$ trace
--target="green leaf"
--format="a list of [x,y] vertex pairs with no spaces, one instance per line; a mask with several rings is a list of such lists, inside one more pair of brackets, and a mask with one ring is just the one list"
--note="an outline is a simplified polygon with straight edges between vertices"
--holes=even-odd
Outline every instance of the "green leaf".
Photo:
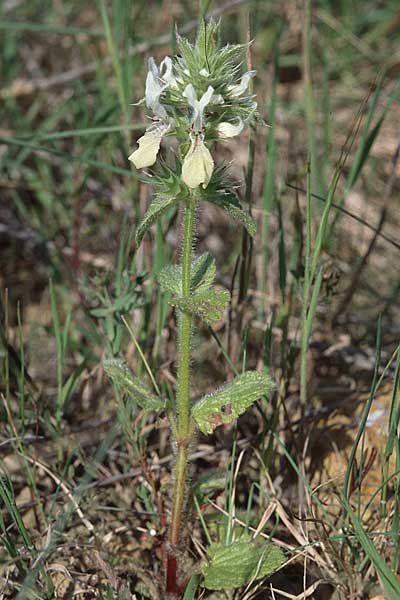
[[231,179],[228,174],[226,167],[220,167],[215,169],[208,185],[205,189],[199,188],[200,194],[200,198],[205,201],[212,203],[228,212],[232,218],[241,222],[251,237],[255,236],[256,230],[256,223],[249,213],[242,208],[236,192],[236,188],[233,184]]
[[240,375],[220,389],[205,396],[196,403],[192,410],[192,416],[201,432],[205,434],[211,434],[215,428],[222,424],[232,422],[248,408],[251,404],[264,395],[269,394],[274,388],[274,384],[268,374],[251,370]]
[[[216,272],[215,260],[208,252],[194,259],[192,264],[191,283],[191,287],[192,291],[206,291],[214,281]],[[158,276],[158,281],[163,291],[168,292],[178,297],[182,295],[182,270],[181,265],[166,265],[160,272]]]
[[199,579],[199,575],[195,574],[193,575],[192,575],[187,585],[184,595],[183,600],[193,600],[195,599],[195,595],[198,587]]
[[215,290],[205,289],[192,295],[188,298],[179,297],[175,299],[176,304],[181,311],[187,312],[200,318],[207,322],[207,323],[221,319],[224,311],[229,303],[230,299],[230,293],[226,290]]
[[182,274],[182,270],[180,266],[172,265],[166,265],[160,272],[158,276],[158,281],[162,291],[170,293],[176,295],[180,296],[182,288],[181,284]]
[[196,50],[200,57],[207,63],[208,57],[209,56],[214,54],[216,50],[216,39],[219,32],[220,27],[219,23],[211,20],[206,24],[205,18],[200,21],[198,29],[196,41]]
[[116,386],[124,393],[128,394],[144,409],[150,411],[157,411],[162,410],[165,406],[165,400],[153,395],[142,383],[137,377],[133,376],[129,369],[126,366],[120,359],[108,359],[103,362],[104,370]]
[[226,194],[227,195],[211,198],[207,198],[208,201],[218,206],[228,212],[233,219],[240,221],[247,231],[250,236],[254,237],[256,230],[256,224],[254,220],[249,213],[242,208],[238,200],[235,196]]
[[241,587],[254,580],[262,579],[272,574],[282,565],[285,560],[283,552],[276,546],[263,540],[240,540],[228,546],[221,544],[216,544],[210,547],[209,551],[210,557],[210,563],[204,566],[202,570],[204,578],[203,587],[212,590],[223,590]]
[[156,219],[168,209],[179,201],[179,199],[174,197],[166,197],[161,195],[155,197],[151,203],[136,231],[135,240],[138,247],[140,245],[146,232]]
[[210,288],[215,278],[216,270],[215,259],[209,253],[205,253],[195,259],[192,265],[191,286],[192,290],[200,292]]
[[197,495],[204,496],[204,495],[217,490],[221,490],[225,489],[226,483],[226,469],[222,470],[213,470],[206,472],[203,476],[199,477],[193,485],[193,495]]

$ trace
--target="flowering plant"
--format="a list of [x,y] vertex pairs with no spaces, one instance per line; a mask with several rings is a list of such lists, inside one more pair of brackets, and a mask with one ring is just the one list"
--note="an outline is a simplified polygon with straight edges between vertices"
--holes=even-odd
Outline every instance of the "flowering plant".
[[[251,236],[255,235],[256,225],[250,214],[242,208],[225,165],[215,165],[215,142],[228,140],[258,121],[257,105],[249,86],[255,71],[239,74],[244,45],[217,46],[218,24],[211,22],[200,26],[195,45],[178,36],[179,57],[165,57],[159,65],[150,57],[143,102],[150,113],[151,122],[129,159],[137,169],[153,168],[149,182],[154,185],[154,196],[142,221],[135,232],[138,246],[151,224],[166,210],[175,204],[180,204],[184,210],[182,261],[180,265],[168,265],[161,270],[158,280],[163,291],[172,295],[178,316],[179,332],[176,403],[173,409],[168,411],[175,443],[176,459],[173,479],[174,488],[168,540],[165,546],[166,593],[173,597],[180,597],[184,592],[189,576],[185,560],[186,544],[185,521],[190,505],[189,485],[187,480],[188,450],[197,430],[207,436],[219,425],[231,423],[255,401],[271,392],[273,385],[268,373],[253,371],[243,373],[219,389],[192,403],[190,396],[190,367],[191,337],[196,317],[210,322],[220,319],[230,300],[229,291],[213,288],[216,271],[215,259],[208,253],[194,258],[195,212],[200,201],[212,202],[241,222]],[[221,589],[221,581],[225,587],[237,587],[269,574],[282,563],[282,553],[274,546],[241,537],[237,542],[227,546],[215,544],[210,552],[210,560],[199,568],[204,576],[203,585],[210,589]],[[141,408],[156,410],[166,406],[162,399],[153,395],[117,361],[106,361],[106,369],[115,382],[127,386]],[[161,144],[173,139],[177,150],[174,168],[159,158]],[[233,571],[226,567],[241,559],[246,568],[235,567]]]

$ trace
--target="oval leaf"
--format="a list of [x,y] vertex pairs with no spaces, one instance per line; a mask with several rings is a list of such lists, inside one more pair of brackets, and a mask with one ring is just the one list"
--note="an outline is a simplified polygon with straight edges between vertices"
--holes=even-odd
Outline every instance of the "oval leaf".
[[120,359],[108,359],[103,362],[104,370],[116,386],[124,393],[128,394],[144,409],[150,411],[157,411],[162,410],[165,406],[165,400],[153,395],[142,383],[138,378],[132,375],[132,374],[125,364]]
[[[193,260],[191,270],[191,290],[200,292],[209,289],[215,278],[216,271],[215,260],[209,253],[205,253]],[[163,291],[171,293],[179,297],[182,293],[182,265],[166,265],[160,272],[158,276],[158,281]]]
[[172,265],[166,265],[160,272],[158,276],[158,281],[162,291],[170,293],[176,295],[181,295],[181,291],[182,287],[181,282],[182,274],[182,270],[180,266]]
[[246,229],[251,238],[256,234],[256,224],[254,220],[248,212],[242,208],[236,192],[236,188],[233,184],[227,172],[226,167],[219,167],[214,170],[213,175],[208,185],[205,189],[200,189],[200,199],[213,203],[229,213],[233,219],[240,221]]
[[176,304],[179,309],[184,312],[187,312],[202,319],[207,323],[214,321],[220,320],[230,300],[230,293],[226,290],[215,290],[205,289],[192,295],[188,298],[184,298],[180,297],[175,299]]
[[242,208],[237,198],[232,194],[226,194],[220,196],[207,198],[208,201],[218,206],[228,212],[233,219],[240,221],[252,238],[256,233],[256,223],[249,213]]
[[192,416],[196,424],[202,433],[207,434],[212,433],[215,428],[222,424],[232,422],[248,408],[251,404],[264,395],[268,395],[275,387],[273,382],[268,374],[255,371],[249,371],[240,375],[220,389],[205,396],[196,403],[192,410]]
[[208,253],[204,253],[193,261],[192,267],[191,284],[192,291],[203,291],[209,289],[215,279],[216,271],[215,259]]
[[146,232],[156,219],[164,212],[179,201],[177,198],[171,197],[166,197],[162,195],[155,197],[151,203],[136,231],[135,240],[138,247],[140,245]]
[[210,548],[210,563],[202,568],[204,577],[203,586],[211,590],[220,590],[236,588],[246,585],[253,580],[257,580],[269,576],[279,568],[285,560],[284,554],[278,547],[263,540],[240,540],[228,546],[217,544]]

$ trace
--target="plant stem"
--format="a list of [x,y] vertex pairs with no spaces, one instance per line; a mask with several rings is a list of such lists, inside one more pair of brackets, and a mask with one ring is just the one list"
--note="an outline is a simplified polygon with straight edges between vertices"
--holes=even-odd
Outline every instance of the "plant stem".
[[[178,431],[176,440],[177,446],[177,458],[175,468],[175,479],[172,514],[169,536],[169,542],[172,548],[179,546],[182,532],[182,521],[185,499],[188,453],[188,447],[190,439],[190,410],[189,402],[190,380],[190,344],[192,317],[189,313],[184,312],[180,317],[179,340],[178,387],[177,405],[178,421]],[[186,202],[185,214],[182,265],[182,298],[188,298],[191,290],[191,271],[192,251],[194,230],[196,199],[191,195]],[[168,556],[167,573],[167,592],[179,595],[180,591],[177,579],[177,561],[175,555],[171,554]]]

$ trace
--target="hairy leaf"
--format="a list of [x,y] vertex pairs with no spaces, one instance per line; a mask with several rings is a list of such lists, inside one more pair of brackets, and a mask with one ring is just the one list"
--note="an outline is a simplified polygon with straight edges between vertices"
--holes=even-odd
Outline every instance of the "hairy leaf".
[[[215,278],[216,270],[214,258],[209,253],[205,253],[193,260],[191,275],[191,287],[192,291],[201,292],[208,290]],[[160,272],[158,276],[158,281],[163,291],[168,292],[178,297],[182,295],[182,269],[181,265],[166,265]]]
[[205,396],[196,403],[192,410],[192,414],[193,418],[201,432],[205,434],[210,434],[218,426],[225,423],[231,423],[249,407],[254,402],[265,394],[269,394],[274,387],[274,384],[270,377],[265,373],[254,371],[249,371],[240,375],[220,389]]
[[197,479],[197,480],[193,485],[193,495],[198,495],[202,496],[210,492],[214,492],[217,490],[221,490],[225,489],[226,483],[226,470],[212,470],[208,471],[203,475]]
[[158,276],[158,281],[161,288],[164,292],[168,292],[177,296],[181,295],[181,288],[182,270],[180,266],[174,265],[166,265],[160,272]]
[[162,195],[159,195],[154,198],[149,207],[143,218],[136,231],[135,240],[138,247],[141,243],[145,234],[149,228],[159,216],[169,208],[178,202],[179,202],[179,199],[174,197],[166,197]]
[[267,577],[277,570],[283,563],[285,559],[284,555],[280,549],[271,543],[256,539],[257,540],[239,540],[228,546],[221,544],[215,544],[209,548],[210,562],[202,568],[204,577],[203,586],[211,590],[221,590],[241,587],[252,581]]
[[226,290],[214,290],[206,289],[192,295],[188,298],[176,297],[176,304],[180,310],[197,316],[207,322],[207,323],[221,319],[224,311],[229,303],[230,299],[230,293]]
[[240,221],[252,238],[256,232],[256,223],[249,213],[242,208],[238,199],[234,195],[228,194],[207,198],[208,201],[227,211],[233,219]]
[[256,232],[256,223],[249,213],[242,207],[236,192],[237,186],[234,185],[226,167],[222,166],[215,169],[208,185],[205,189],[199,188],[200,196],[202,200],[207,201],[216,205],[229,213],[233,219],[240,221],[246,229],[250,236],[254,236]]
[[192,267],[191,286],[193,291],[203,291],[210,288],[215,278],[216,272],[215,260],[209,253],[205,253],[194,260]]
[[165,401],[158,397],[153,395],[142,383],[138,378],[132,375],[132,374],[125,364],[120,359],[108,359],[103,362],[104,370],[116,386],[124,393],[129,394],[144,410],[155,411],[162,410],[165,406]]

